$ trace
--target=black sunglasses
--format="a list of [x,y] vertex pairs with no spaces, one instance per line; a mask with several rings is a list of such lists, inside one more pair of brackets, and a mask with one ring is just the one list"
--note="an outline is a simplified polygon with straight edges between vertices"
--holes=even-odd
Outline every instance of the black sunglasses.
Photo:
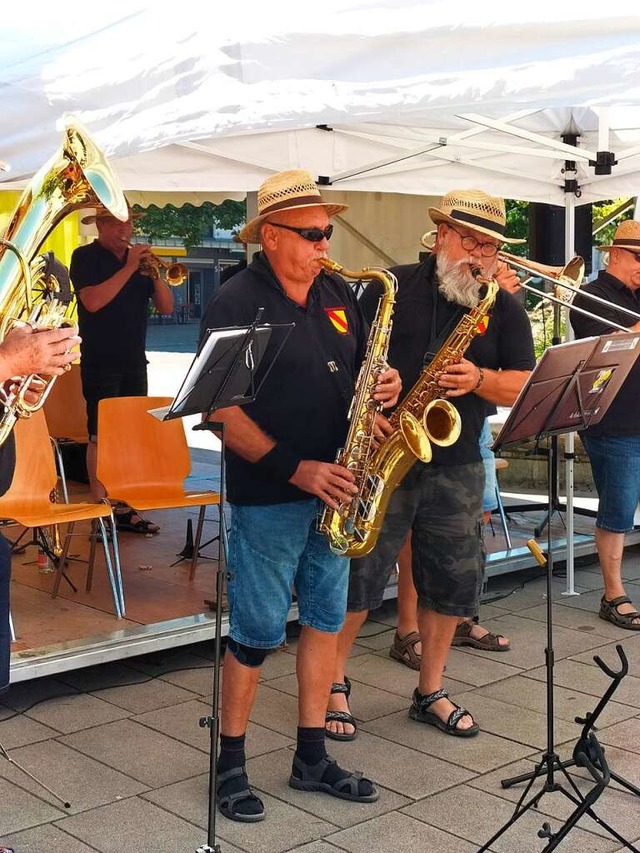
[[[640,252],[633,250],[624,248],[623,250],[633,255],[634,255],[635,261],[640,263]],[[616,248],[622,248],[620,247],[613,247]]]
[[299,228],[278,223],[270,222],[267,223],[275,227],[285,229],[297,233],[304,239],[314,243],[322,241],[323,239],[330,240],[332,235],[334,226],[330,224],[323,229],[317,228]]

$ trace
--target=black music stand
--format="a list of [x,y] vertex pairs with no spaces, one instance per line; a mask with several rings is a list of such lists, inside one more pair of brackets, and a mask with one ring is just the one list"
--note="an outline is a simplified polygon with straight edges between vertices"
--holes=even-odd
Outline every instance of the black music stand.
[[[196,853],[220,853],[220,845],[215,842],[217,770],[217,749],[219,730],[219,698],[222,633],[222,605],[227,549],[225,515],[225,423],[212,421],[210,417],[216,410],[232,406],[242,406],[255,400],[261,386],[266,378],[295,324],[259,325],[263,311],[260,307],[251,326],[207,330],[208,334],[194,360],[177,395],[169,407],[149,411],[162,420],[196,414],[203,414],[203,421],[195,426],[193,430],[208,430],[218,434],[221,440],[218,557],[215,585],[215,618],[213,686],[211,715],[199,719],[199,725],[210,730],[210,743],[208,819],[207,842],[196,849]],[[270,357],[270,363],[257,382],[256,373],[275,329],[284,330],[284,334]]]
[[[583,429],[600,422],[640,353],[640,335],[629,333],[587,338],[547,349],[521,392],[493,446],[494,451],[527,439],[550,436],[548,463],[548,493],[551,501],[553,460],[559,434]],[[536,808],[545,793],[559,791],[575,804],[576,808],[558,831],[552,832],[549,824],[545,822],[537,835],[550,839],[543,852],[554,850],[583,815],[587,814],[630,850],[640,852],[592,811],[592,806],[612,778],[601,746],[593,733],[593,723],[627,671],[625,654],[618,646],[623,668],[618,672],[610,671],[596,655],[595,661],[614,681],[593,715],[588,715],[582,734],[574,750],[572,761],[562,763],[555,749],[554,733],[552,587],[553,561],[551,524],[547,526],[547,554],[545,558],[535,540],[529,540],[529,548],[546,570],[546,603],[547,645],[545,649],[547,706],[546,710],[547,738],[546,751],[533,772],[501,781],[504,788],[528,780],[511,818],[477,852],[484,853],[530,808]],[[593,789],[584,797],[565,769],[572,764],[586,768],[595,782]],[[525,802],[535,779],[545,776],[544,787]],[[555,771],[561,771],[571,788],[567,790],[555,778]],[[617,776],[631,791],[640,794],[639,790]]]

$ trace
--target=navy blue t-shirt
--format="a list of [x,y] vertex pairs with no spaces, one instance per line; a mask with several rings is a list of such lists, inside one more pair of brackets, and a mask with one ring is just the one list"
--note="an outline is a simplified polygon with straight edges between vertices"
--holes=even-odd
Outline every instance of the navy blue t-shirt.
[[[366,350],[367,328],[351,288],[338,276],[321,273],[311,286],[306,307],[301,306],[287,296],[263,253],[258,253],[248,267],[231,278],[208,303],[201,325],[201,342],[208,329],[250,325],[262,307],[261,324],[295,324],[276,359],[286,329],[274,328],[256,375],[256,385],[259,389],[256,400],[242,407],[244,412],[278,443],[282,443],[301,458],[332,462],[347,433],[347,416],[359,368]],[[228,497],[231,503],[261,505],[308,499],[309,494],[300,490],[257,463],[251,463],[227,448]]]

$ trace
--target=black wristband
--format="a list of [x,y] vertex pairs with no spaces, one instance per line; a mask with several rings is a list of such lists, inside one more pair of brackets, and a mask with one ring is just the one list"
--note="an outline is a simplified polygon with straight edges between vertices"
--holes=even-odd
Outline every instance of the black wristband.
[[280,443],[276,443],[272,449],[257,462],[262,468],[280,479],[287,481],[293,476],[301,460],[299,456],[285,444]]

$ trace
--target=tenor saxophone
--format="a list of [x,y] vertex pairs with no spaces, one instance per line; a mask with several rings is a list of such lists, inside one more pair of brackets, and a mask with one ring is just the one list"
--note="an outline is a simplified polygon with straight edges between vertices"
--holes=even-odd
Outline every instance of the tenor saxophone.
[[391,495],[417,460],[429,463],[432,457],[432,445],[451,446],[460,437],[461,421],[457,408],[442,397],[444,391],[438,384],[439,375],[449,365],[460,361],[474,337],[486,330],[499,287],[495,280],[481,277],[479,269],[472,267],[472,272],[481,286],[482,295],[477,306],[464,315],[431,362],[422,372],[414,385],[388,419],[393,429],[378,445],[368,467],[366,487],[358,493],[361,517],[344,553],[348,557],[361,557],[373,550],[378,538]]
[[357,493],[350,503],[340,504],[337,509],[326,506],[320,518],[319,529],[327,538],[332,551],[339,554],[348,554],[353,545],[367,535],[367,513],[361,513],[370,490],[369,486],[371,461],[374,455],[374,426],[376,415],[382,408],[381,403],[373,398],[373,394],[378,375],[386,368],[397,282],[395,276],[387,270],[379,268],[366,268],[358,272],[349,271],[330,259],[324,258],[319,262],[326,270],[339,273],[352,280],[368,280],[375,279],[381,282],[383,290],[375,317],[371,326],[365,357],[359,373],[348,416],[350,424],[344,447],[339,450],[335,462],[345,467],[354,474]]

